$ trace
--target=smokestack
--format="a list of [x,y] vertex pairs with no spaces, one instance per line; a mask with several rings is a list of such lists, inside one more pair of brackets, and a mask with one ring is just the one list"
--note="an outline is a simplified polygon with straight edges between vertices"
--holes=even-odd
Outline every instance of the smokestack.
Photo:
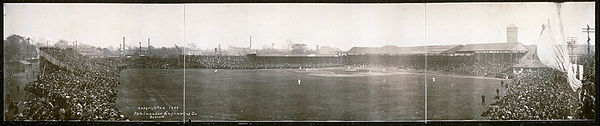
[[122,40],[122,44],[121,48],[122,46],[121,50],[122,48],[121,52],[122,50],[122,55],[120,56],[125,57],[126,54],[124,53],[126,52],[125,49],[126,45],[125,44],[125,36],[123,36]]
[[125,49],[125,37],[123,36],[122,44],[123,42],[122,47],[123,52]]
[[252,37],[250,35],[250,39],[249,48],[251,51],[252,43]]
[[148,38],[147,45],[147,50],[146,55],[149,55],[150,51],[150,38]]

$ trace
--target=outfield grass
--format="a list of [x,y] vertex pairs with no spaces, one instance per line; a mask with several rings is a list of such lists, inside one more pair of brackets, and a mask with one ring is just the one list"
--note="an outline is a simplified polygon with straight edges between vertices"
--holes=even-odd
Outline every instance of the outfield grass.
[[[431,81],[432,75],[410,74],[375,76],[341,77],[313,76],[306,73],[289,70],[225,70],[203,69],[186,69],[185,80],[185,106],[186,112],[196,112],[197,116],[191,116],[191,120],[232,121],[248,120],[253,121],[287,120],[298,121],[309,121],[313,120],[324,121],[332,120],[355,121],[404,121],[411,120],[416,121],[425,119],[425,80],[428,84],[427,107],[428,119],[485,119],[479,116],[485,107],[481,105],[481,94],[486,94],[486,102],[491,103],[495,93],[495,88],[500,86],[500,81],[495,79],[437,76],[435,85]],[[151,119],[147,116],[136,116],[132,114],[141,106],[177,106],[181,112],[183,108],[183,70],[164,70],[136,69],[121,71],[121,82],[118,105],[123,114],[133,120],[163,120],[180,121],[184,118],[180,116],[170,116],[160,119]],[[455,83],[455,88],[450,88],[451,82]],[[301,80],[300,86],[297,81]]]

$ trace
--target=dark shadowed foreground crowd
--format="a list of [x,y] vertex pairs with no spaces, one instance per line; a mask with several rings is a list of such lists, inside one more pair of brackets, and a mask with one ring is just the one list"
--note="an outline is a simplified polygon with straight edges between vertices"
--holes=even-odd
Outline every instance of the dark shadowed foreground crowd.
[[54,65],[49,62],[44,60],[41,62],[42,66],[42,72],[39,76],[39,79],[26,85],[25,89],[28,93],[28,99],[22,103],[26,109],[16,115],[18,120],[121,120],[125,118],[119,112],[116,107],[116,101],[117,97],[115,87],[119,84],[118,77],[118,69],[114,66],[96,62],[78,53],[71,49],[45,48],[40,49],[65,64],[68,68],[61,67]]
[[509,83],[503,86],[507,89],[504,96],[503,96],[482,113],[482,116],[486,116],[493,120],[540,120],[563,119],[594,119],[593,114],[589,114],[589,112],[595,113],[593,109],[590,109],[590,106],[595,106],[595,104],[590,104],[594,99],[595,92],[593,88],[593,83],[585,80],[583,87],[578,91],[573,91],[567,82],[565,74],[554,70],[547,69],[537,72],[525,72],[518,75]]

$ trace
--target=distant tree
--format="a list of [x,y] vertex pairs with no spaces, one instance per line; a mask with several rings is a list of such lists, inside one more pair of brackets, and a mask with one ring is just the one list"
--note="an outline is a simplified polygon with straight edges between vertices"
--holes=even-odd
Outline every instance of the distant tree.
[[44,43],[39,41],[35,43],[35,46],[38,47],[44,47],[45,45],[45,41]]
[[305,54],[308,50],[308,49],[306,44],[296,43],[297,44],[293,44],[291,45],[292,51],[291,49],[292,54]]
[[336,54],[341,51],[341,49],[328,46],[323,46],[319,48],[316,52],[318,54]]
[[102,52],[103,56],[112,56],[114,54],[110,49],[106,48],[101,48],[100,51]]
[[14,34],[10,36],[5,40],[4,41],[4,56],[5,60],[12,61],[20,60],[21,54],[21,43],[26,40],[24,40],[24,37],[17,35]]
[[59,48],[63,48],[63,49],[68,47],[69,42],[65,40],[61,39],[56,43],[55,42],[54,46]]
[[187,43],[187,48],[190,49],[196,49],[197,47],[195,43]]

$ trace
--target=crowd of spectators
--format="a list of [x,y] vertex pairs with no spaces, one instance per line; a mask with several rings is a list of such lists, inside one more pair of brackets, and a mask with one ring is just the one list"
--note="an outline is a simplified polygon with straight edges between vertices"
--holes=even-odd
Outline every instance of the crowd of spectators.
[[584,72],[583,74],[584,76],[582,82],[582,89],[580,92],[580,100],[582,101],[582,105],[581,109],[582,113],[582,118],[587,119],[591,119],[595,118],[596,112],[596,92],[596,83],[595,85],[596,79],[596,64],[595,55],[582,55],[578,60],[579,63],[583,64],[584,68]]
[[60,61],[68,67],[74,70],[69,71],[76,73],[79,75],[100,77],[106,79],[116,79],[118,75],[118,69],[112,65],[108,65],[99,63],[85,56],[78,53],[71,48],[63,49],[52,47],[41,47],[40,49]]
[[585,81],[584,80],[582,87],[582,89],[580,93],[580,99],[582,104],[580,111],[581,109],[581,118],[586,119],[591,119],[595,118],[596,112],[596,101],[595,103],[596,98],[595,97],[597,96],[595,91],[596,87],[594,83],[595,82]]
[[[189,55],[184,58],[180,56],[176,58],[139,57],[126,59],[126,68],[138,68],[161,69],[179,69],[184,67],[183,62],[185,58],[185,67],[190,68],[226,69],[283,69],[306,68],[313,68],[337,66],[350,65],[346,62],[341,61],[338,63],[290,63],[286,62],[280,63],[259,63],[251,57],[245,56],[231,56],[217,55],[213,56]],[[420,63],[415,61],[395,63],[389,62],[360,62],[358,65],[380,65],[393,67],[397,67],[401,69],[422,70],[434,71],[447,72],[454,72],[477,75],[500,77],[504,78],[506,76],[502,73],[517,62],[499,61],[476,61],[472,59],[471,60],[449,63],[440,63],[428,62],[427,67],[425,62]],[[352,65],[357,65],[356,63]]]
[[511,82],[506,85],[507,89],[504,96],[491,105],[487,110],[482,113],[482,116],[486,116],[493,120],[538,120],[561,119],[576,119],[581,118],[580,113],[581,103],[577,93],[573,91],[567,82],[563,73],[554,70],[546,69],[545,70],[534,72],[524,72],[513,78]]
[[245,56],[186,56],[185,58],[181,56],[177,58],[168,58],[146,57],[137,57],[124,60],[125,68],[132,68],[155,69],[179,69],[183,68],[184,64],[183,65],[185,59],[185,68],[196,68],[219,69],[285,69],[308,68],[314,68],[335,66],[339,66],[340,64],[329,63],[307,64],[302,64],[280,63],[266,64],[256,63],[252,58]]
[[466,62],[449,64],[437,65],[433,65],[426,67],[431,71],[453,72],[456,72],[476,75],[493,76],[497,76],[501,74],[512,66],[516,64],[516,62],[498,61],[479,61],[481,62],[475,61],[464,61]]
[[[118,57],[108,57],[106,58],[95,58],[91,59],[93,63],[94,62],[97,63],[97,64],[106,66],[110,66],[125,67],[126,63],[125,61]],[[120,68],[118,69],[122,69],[124,68]]]
[[58,119],[59,116],[56,110],[56,107],[52,104],[50,100],[45,97],[30,96],[30,95],[26,98],[29,98],[23,102],[19,103],[21,105],[26,106],[22,113],[18,113],[15,115],[16,119],[21,120],[54,120]]
[[[329,67],[341,65],[336,63],[320,64],[268,64],[256,63],[251,57],[243,56],[191,56],[172,58],[140,57],[125,59],[113,58],[91,59],[84,56],[71,49],[48,48],[44,47],[40,49],[65,64],[65,66],[57,66],[46,61],[42,62],[44,71],[38,78],[38,80],[26,85],[25,89],[31,97],[23,103],[26,109],[16,115],[17,119],[26,120],[120,120],[124,119],[116,107],[117,91],[113,89],[119,84],[118,77],[118,69],[131,68],[168,69],[184,68],[183,60],[186,68],[233,69],[287,69]],[[593,81],[589,79],[585,80],[582,90],[578,92],[572,91],[563,73],[548,69],[534,72],[524,72],[517,75],[508,83],[503,85],[507,88],[505,93],[486,110],[482,114],[490,119],[497,120],[534,120],[590,118],[595,112],[589,113],[589,109],[595,107],[595,93]],[[409,70],[423,70],[449,72],[461,72],[471,74],[490,76],[498,75],[516,63],[512,62],[497,61],[493,62],[464,61],[466,62],[424,65],[420,64],[366,64],[374,65],[392,66]],[[596,78],[590,76],[586,73],[586,78]]]
[[186,56],[186,65],[185,63],[186,68],[200,68],[221,69],[257,69],[259,68],[256,63],[252,61],[252,60],[245,56]]
[[39,76],[37,80],[26,85],[25,90],[31,94],[29,99],[25,102],[26,110],[16,116],[22,120],[120,120],[124,119],[116,107],[117,92],[114,88],[119,85],[118,76],[118,69],[114,66],[109,65],[106,63],[99,63],[69,49],[47,48],[40,49],[67,66],[57,66],[47,61],[41,62],[44,70]]
[[413,56],[386,56],[382,57],[374,56],[348,56],[345,64],[349,64],[352,65],[356,64],[365,65],[380,65],[392,67],[396,67],[402,69],[418,70],[422,70],[442,72],[449,72],[483,76],[504,78],[508,75],[503,74],[518,62],[517,61],[511,60],[496,60],[499,59],[504,59],[507,57],[494,57],[498,59],[479,59],[474,56],[432,56],[428,59],[426,55],[417,55]]
[[343,66],[340,64],[327,63],[319,64],[292,64],[286,63],[284,64],[257,64],[256,68],[261,69],[294,69],[311,68],[319,68],[328,67]]
[[134,57],[136,58],[131,58],[124,60],[124,64],[125,65],[120,68],[124,68],[153,69],[179,69],[183,68],[183,58],[169,58],[149,57]]

